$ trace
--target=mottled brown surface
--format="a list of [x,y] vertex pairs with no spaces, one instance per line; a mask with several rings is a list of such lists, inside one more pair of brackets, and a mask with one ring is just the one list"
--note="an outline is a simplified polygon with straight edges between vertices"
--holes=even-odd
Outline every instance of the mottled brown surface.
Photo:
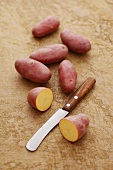
[[[0,170],[70,170],[113,170],[113,0],[33,0],[0,0],[0,80],[0,122],[1,126],[0,145]],[[92,42],[92,49],[87,55],[78,55],[70,52],[66,58],[72,61],[78,73],[77,87],[89,76],[96,78],[97,82],[95,87],[70,114],[86,113],[90,119],[90,126],[87,132],[83,138],[75,143],[71,143],[65,140],[61,135],[58,126],[46,137],[36,152],[30,152],[26,150],[25,145],[30,138],[58,108],[62,107],[67,100],[68,96],[62,93],[58,80],[58,74],[57,69],[59,64],[56,64],[49,66],[53,74],[51,80],[45,85],[53,90],[54,94],[54,100],[51,109],[42,114],[29,106],[26,99],[28,92],[32,88],[40,85],[21,78],[14,68],[14,63],[17,58],[28,57],[32,52],[41,47],[55,43],[62,43],[59,34],[65,28],[66,28],[86,36]],[[39,39],[34,38],[31,33],[32,27],[40,20],[46,17],[48,15],[54,15],[59,17],[61,22],[60,29],[53,34]]]

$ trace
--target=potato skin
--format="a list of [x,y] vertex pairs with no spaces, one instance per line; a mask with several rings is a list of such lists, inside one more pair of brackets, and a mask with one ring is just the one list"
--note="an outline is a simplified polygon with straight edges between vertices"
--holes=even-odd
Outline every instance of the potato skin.
[[22,59],[17,59],[15,62],[15,67],[18,73],[25,78],[30,80],[34,82],[42,83],[46,83],[51,77],[51,71],[43,64],[35,60],[28,58],[20,58]]
[[88,39],[87,39],[81,35],[77,34],[76,34],[73,32],[67,29],[66,29],[62,31],[60,35],[61,39],[64,45],[65,44],[69,49],[69,50],[74,52],[84,54],[82,53],[87,53],[91,48],[91,44]]
[[66,117],[64,118],[70,121],[74,124],[78,131],[78,139],[79,139],[83,136],[87,129],[89,125],[89,119],[87,115],[82,113],[79,113],[81,114]]
[[34,36],[35,37],[43,37],[44,36],[52,33],[56,30],[57,30],[60,24],[60,23],[59,19],[53,16],[48,16],[48,17],[44,19],[35,25],[33,29],[32,28],[32,33]]
[[74,89],[76,85],[77,75],[77,73],[71,62],[68,60],[63,60],[60,64],[58,68],[59,79],[60,85],[63,91],[63,92],[67,93],[71,93]]
[[68,49],[65,45],[61,44],[53,44],[48,46],[47,46],[40,49],[39,49],[31,54],[30,57],[31,58],[41,62],[41,63],[48,64],[55,63],[60,61],[63,60],[68,53]]
[[41,91],[47,88],[43,87],[37,87],[29,91],[27,98],[28,103],[33,107],[37,109],[36,104],[36,98]]

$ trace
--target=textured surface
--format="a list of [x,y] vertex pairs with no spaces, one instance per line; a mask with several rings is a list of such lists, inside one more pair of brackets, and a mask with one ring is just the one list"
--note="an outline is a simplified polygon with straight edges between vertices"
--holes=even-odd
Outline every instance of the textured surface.
[[[0,145],[0,170],[70,170],[112,170],[113,168],[113,88],[113,10],[113,0],[75,0],[63,0],[31,0],[0,0],[0,81],[0,122],[1,126]],[[44,113],[39,112],[28,105],[26,98],[28,91],[35,87],[40,85],[21,78],[16,71],[14,67],[14,63],[17,58],[28,57],[32,52],[41,47],[55,43],[61,43],[59,35],[64,28],[67,28],[85,36],[92,42],[92,49],[87,55],[78,55],[70,52],[67,57],[74,65],[78,73],[77,87],[89,76],[96,78],[97,82],[95,87],[69,115],[84,113],[88,115],[90,120],[90,126],[88,131],[82,139],[74,143],[71,143],[65,140],[60,134],[58,126],[47,136],[40,146],[37,151],[32,153],[26,150],[25,145],[30,138],[37,130],[58,108],[62,107],[68,98],[61,90],[59,85],[57,68],[59,64],[56,64],[49,66],[52,71],[52,77],[48,84],[43,85],[52,89],[54,93],[54,100],[51,109],[50,109]],[[60,17],[61,24],[59,30],[52,34],[43,38],[37,39],[32,36],[31,31],[32,27],[40,20],[46,17],[48,15],[54,15]]]

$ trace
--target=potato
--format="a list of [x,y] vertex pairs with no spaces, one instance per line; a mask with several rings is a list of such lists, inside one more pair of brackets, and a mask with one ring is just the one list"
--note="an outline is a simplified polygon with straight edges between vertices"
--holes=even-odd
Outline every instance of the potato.
[[65,45],[61,44],[52,44],[54,45],[50,45],[43,48],[39,49],[31,54],[30,57],[31,58],[41,62],[45,64],[49,64],[61,61],[62,60],[63,60],[68,53],[68,49]]
[[47,67],[43,64],[42,63],[32,59],[28,58],[20,58],[22,59],[17,59],[15,62],[15,67],[18,73],[25,78],[30,80],[34,82],[43,83],[44,83],[48,82],[51,77],[52,73],[51,75],[51,72],[48,67]]
[[36,24],[32,30],[32,34],[36,37],[43,37],[44,36],[52,33],[56,30],[57,30],[60,24],[60,23],[59,19],[53,16],[48,16],[48,17]]
[[78,53],[84,53],[88,52],[91,48],[91,44],[88,39],[87,39],[81,35],[77,34],[76,34],[73,32],[67,29],[66,29],[62,31],[60,35],[61,39],[63,43],[64,44],[70,49],[68,50]]
[[44,87],[37,87],[29,91],[27,99],[28,103],[33,107],[39,110],[40,111],[44,111],[48,109],[51,105],[53,100],[53,95],[52,91],[48,88]]
[[59,79],[60,85],[63,91],[63,92],[67,93],[71,93],[74,89],[76,85],[77,75],[77,73],[71,62],[68,60],[63,60],[60,64],[58,68]]
[[62,119],[61,120],[59,123],[59,125],[60,131],[64,138],[71,142],[74,142],[81,138],[85,133],[89,125],[89,119],[87,115],[85,114],[79,114],[77,115],[69,116]]

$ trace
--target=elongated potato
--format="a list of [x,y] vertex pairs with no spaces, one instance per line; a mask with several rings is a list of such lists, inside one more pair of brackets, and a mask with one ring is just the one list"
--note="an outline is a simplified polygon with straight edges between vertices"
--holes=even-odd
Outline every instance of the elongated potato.
[[79,115],[69,116],[62,119],[61,120],[59,124],[61,134],[62,134],[64,138],[71,142],[74,142],[81,138],[85,133],[89,125],[89,119],[87,115],[85,114],[77,114]]
[[37,87],[35,88],[30,91],[29,91],[27,99],[28,103],[33,107],[39,110],[40,111],[44,111],[48,109],[51,105],[53,100],[53,95],[52,91],[48,88],[42,87]]
[[91,44],[88,39],[84,37],[81,35],[75,33],[69,30],[66,29],[62,31],[60,35],[61,39],[64,45],[65,44],[69,49],[69,50],[77,53],[84,53],[88,52],[91,48]]
[[17,59],[15,62],[15,67],[18,73],[25,78],[30,80],[34,82],[43,83],[44,83],[48,82],[51,77],[51,71],[43,64],[42,63],[32,59],[28,58],[20,58],[22,59]]
[[32,30],[32,34],[36,37],[43,37],[44,36],[52,33],[56,30],[57,30],[60,24],[60,23],[59,19],[53,16],[48,16],[48,17],[36,24],[34,28]]
[[71,62],[68,60],[63,60],[60,64],[58,68],[59,79],[60,85],[63,91],[63,92],[67,93],[71,93],[74,89],[76,85],[77,75],[77,73]]
[[61,44],[52,44],[54,45],[50,45],[43,48],[39,49],[31,54],[30,57],[31,58],[41,62],[45,64],[49,64],[61,61],[62,60],[63,60],[68,53],[68,49],[65,45]]

